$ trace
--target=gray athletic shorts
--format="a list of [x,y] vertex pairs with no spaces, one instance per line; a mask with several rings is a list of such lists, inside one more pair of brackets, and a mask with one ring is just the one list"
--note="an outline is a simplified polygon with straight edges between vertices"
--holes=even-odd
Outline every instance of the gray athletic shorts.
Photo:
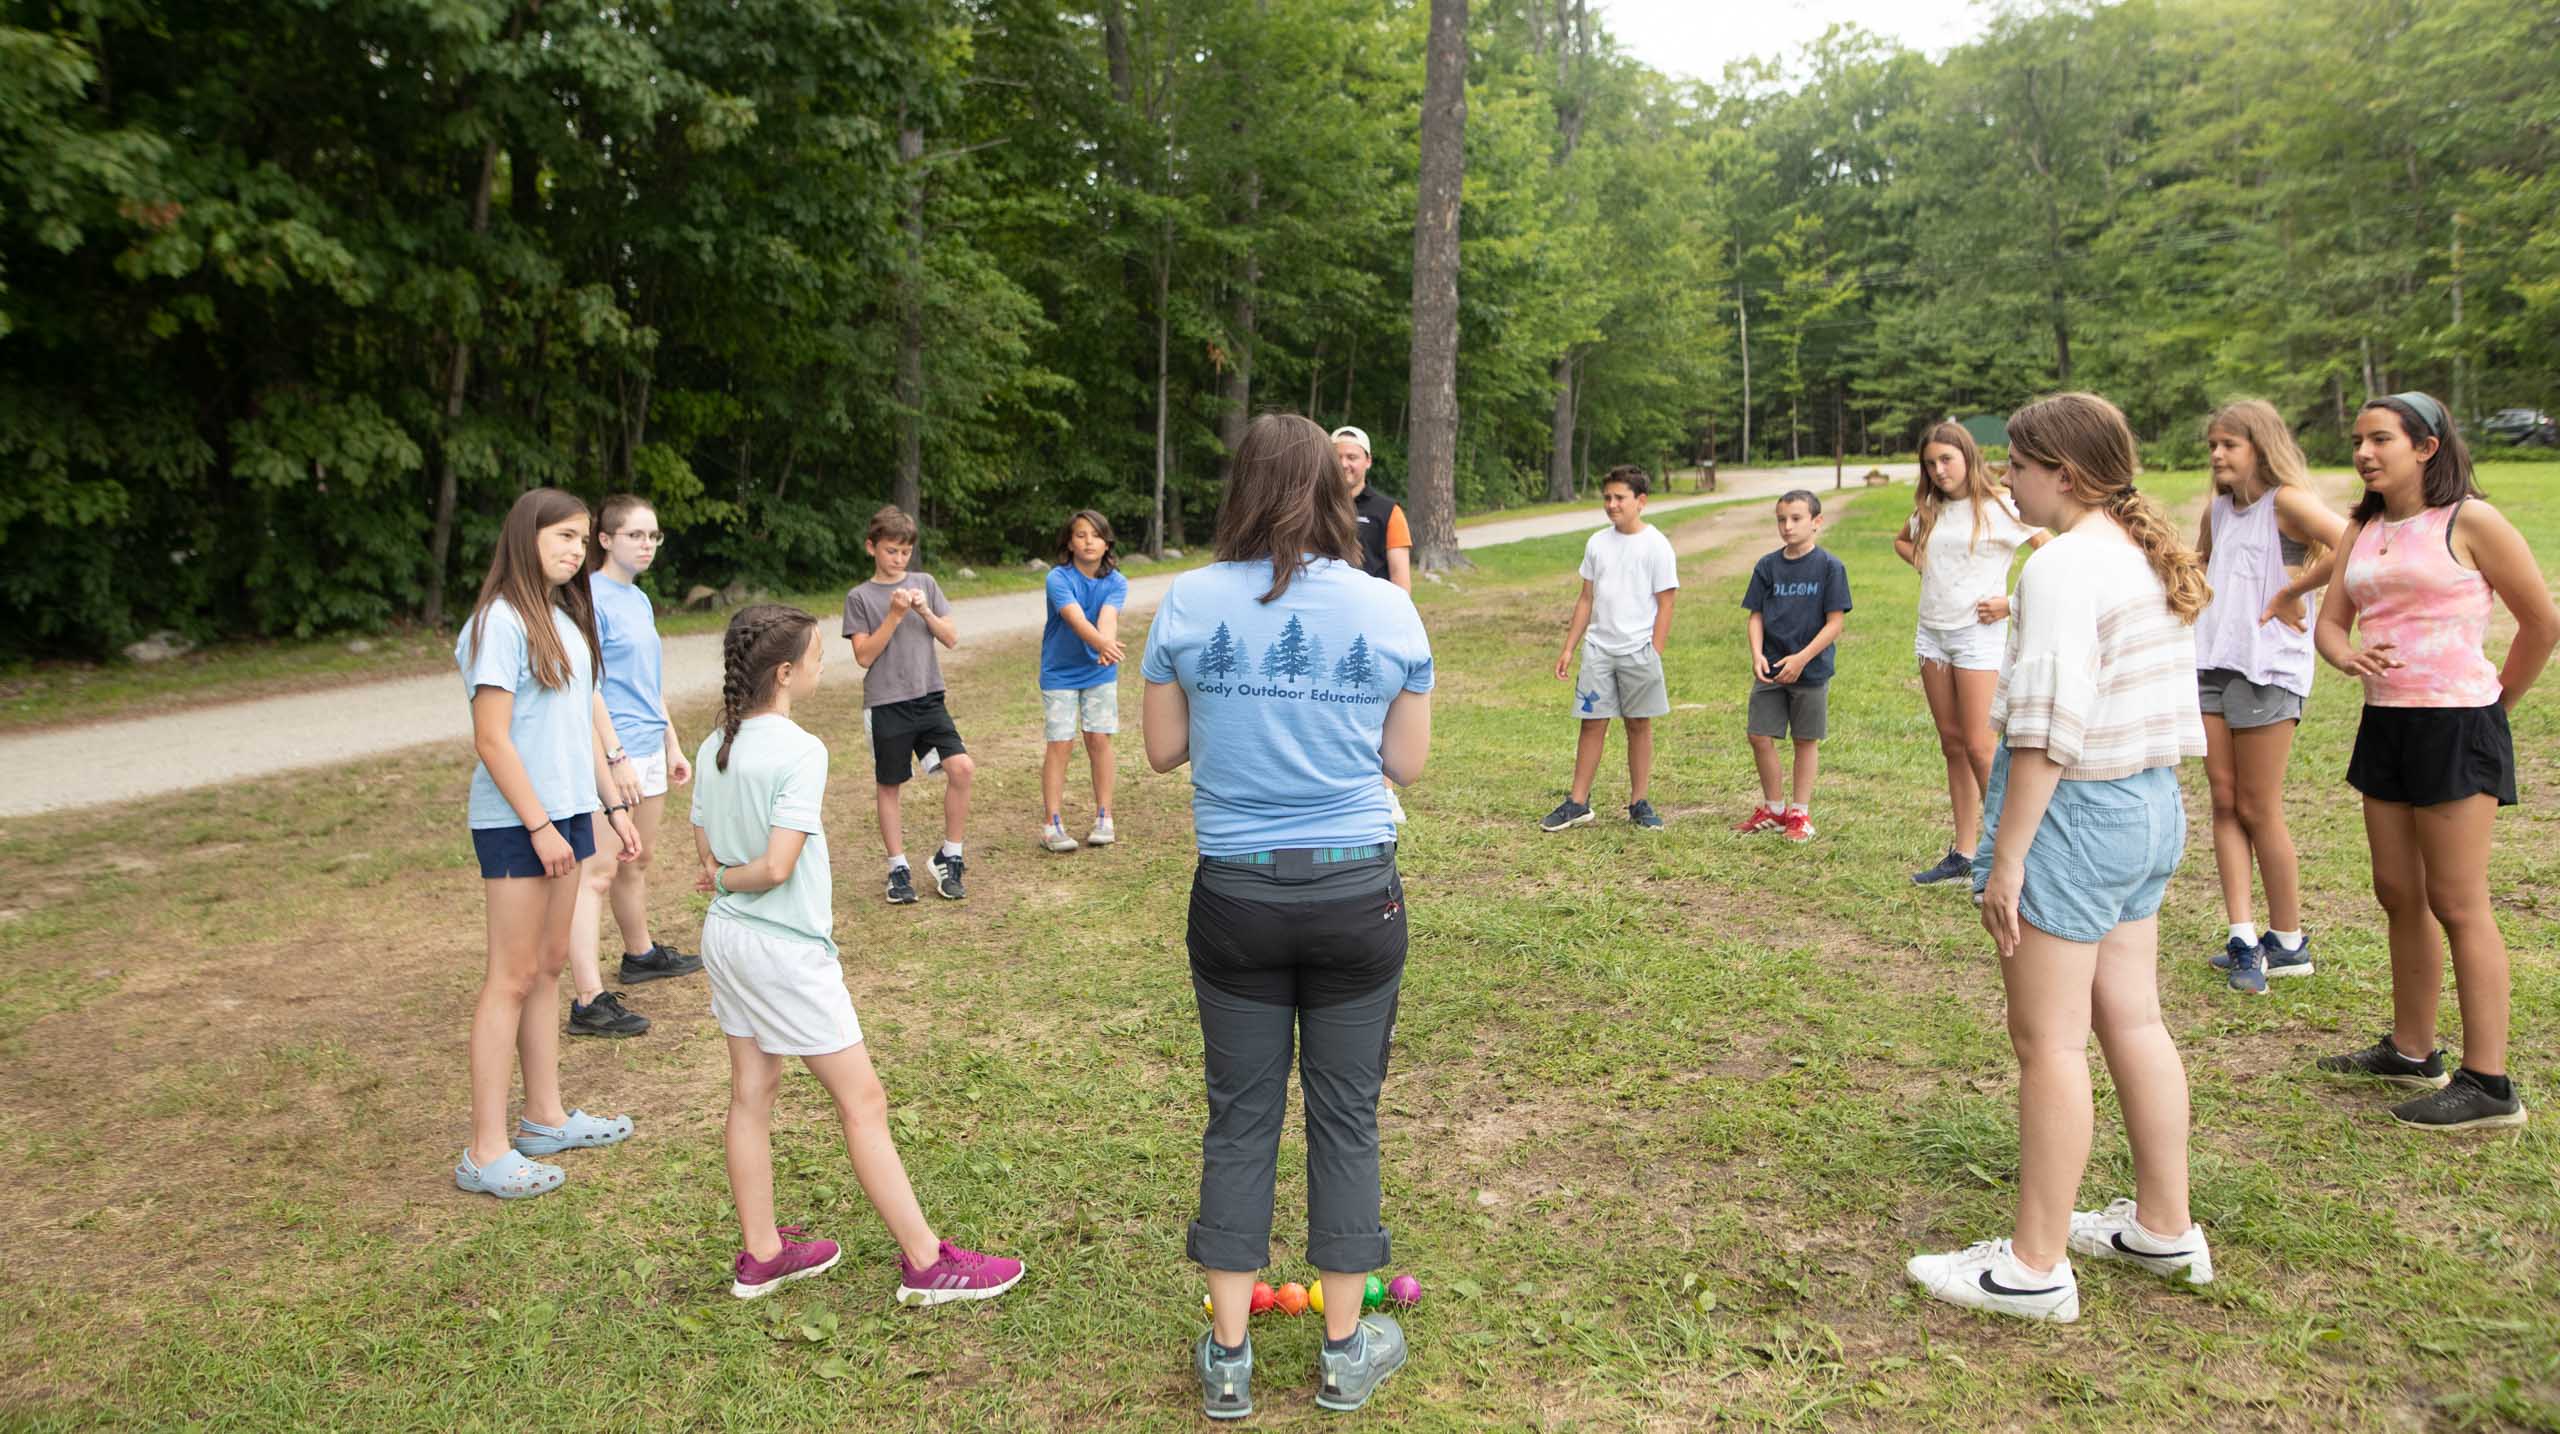
[[2200,709],[2203,714],[2224,716],[2227,725],[2234,730],[2247,730],[2301,719],[2305,706],[2305,696],[2281,687],[2254,683],[2233,669],[2212,668],[2198,671]]
[[1574,709],[1577,716],[1587,720],[1615,718],[1647,719],[1666,715],[1670,709],[1661,657],[1649,644],[1634,654],[1612,655],[1586,642],[1582,648],[1580,668],[1575,683]]
[[1820,741],[1827,736],[1827,683],[1784,685],[1755,682],[1749,697],[1746,731],[1753,736]]

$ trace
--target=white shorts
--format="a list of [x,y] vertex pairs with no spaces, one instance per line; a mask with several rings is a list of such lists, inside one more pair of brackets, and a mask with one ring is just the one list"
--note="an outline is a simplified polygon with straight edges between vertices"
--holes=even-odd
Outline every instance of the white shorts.
[[858,1045],[863,1038],[838,957],[820,942],[780,935],[714,912],[703,924],[701,952],[710,983],[712,1012],[724,1036],[753,1040],[761,1051],[782,1056],[826,1055]]
[[1915,653],[1920,661],[1951,666],[1959,669],[1998,671],[2005,652],[2008,623],[2004,620],[1993,624],[1972,623],[1950,628],[1940,628],[1921,625],[1915,629]]
[[645,756],[629,754],[629,762],[640,783],[641,796],[645,799],[664,796],[670,788],[666,750],[662,747],[659,752]]
[[1080,728],[1085,734],[1114,735],[1119,727],[1117,685],[1115,680],[1083,689],[1041,689],[1044,712],[1044,740],[1052,743],[1072,741]]

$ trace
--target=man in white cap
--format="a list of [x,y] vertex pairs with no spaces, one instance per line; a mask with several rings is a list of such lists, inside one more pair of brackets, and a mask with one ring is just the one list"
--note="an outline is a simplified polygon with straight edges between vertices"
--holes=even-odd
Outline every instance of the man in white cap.
[[1333,430],[1331,435],[1352,493],[1362,568],[1372,576],[1382,578],[1409,592],[1412,588],[1410,531],[1401,506],[1366,482],[1372,459],[1370,439],[1363,429],[1347,425]]

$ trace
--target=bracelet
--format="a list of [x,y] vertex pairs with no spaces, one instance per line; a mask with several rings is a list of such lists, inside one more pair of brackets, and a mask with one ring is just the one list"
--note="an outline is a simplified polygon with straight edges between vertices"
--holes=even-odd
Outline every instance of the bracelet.
[[724,865],[716,865],[713,880],[714,889],[719,895],[727,896],[732,894],[725,885],[725,874],[729,867]]
[[619,765],[628,761],[627,753],[618,749],[606,755],[607,766]]
[[542,823],[526,828],[529,836],[536,833],[547,827],[551,827],[555,824],[547,817]]

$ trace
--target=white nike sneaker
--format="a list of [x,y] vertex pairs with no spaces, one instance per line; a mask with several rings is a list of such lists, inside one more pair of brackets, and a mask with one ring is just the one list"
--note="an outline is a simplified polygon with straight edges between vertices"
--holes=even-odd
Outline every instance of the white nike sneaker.
[[2068,1323],[2077,1321],[2079,1310],[2076,1283],[2068,1258],[2060,1259],[2049,1275],[2031,1275],[2014,1259],[2009,1239],[1978,1242],[1962,1251],[1913,1257],[1905,1266],[1911,1279],[1933,1297],[1957,1305],[2041,1321]]
[[2214,1277],[2210,1251],[2201,1228],[2193,1223],[2181,1237],[2164,1240],[2143,1227],[2136,1218],[2136,1201],[2117,1198],[2102,1211],[2073,1213],[2070,1223],[2069,1246],[2074,1253],[2097,1258],[2125,1261],[2163,1277],[2201,1285],[2210,1283]]

